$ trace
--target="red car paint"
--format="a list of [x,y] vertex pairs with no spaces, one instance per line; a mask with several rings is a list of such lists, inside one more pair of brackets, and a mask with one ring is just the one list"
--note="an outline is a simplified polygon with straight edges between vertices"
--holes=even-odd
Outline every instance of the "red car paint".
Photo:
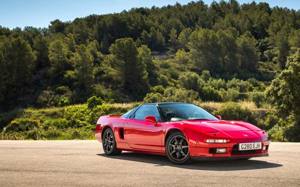
[[[113,130],[116,140],[117,148],[121,150],[141,152],[152,154],[156,154],[165,155],[165,148],[166,136],[169,131],[176,129],[182,132],[188,141],[189,147],[189,153],[192,158],[198,157],[213,158],[226,158],[245,157],[268,156],[268,149],[269,145],[268,136],[266,132],[251,124],[241,121],[211,120],[188,120],[168,122],[161,122],[153,123],[150,121],[124,118],[116,115],[107,115],[99,118],[97,122],[95,137],[100,143],[102,140],[102,133],[105,128],[110,128]],[[262,147],[266,146],[265,149],[257,150],[250,152],[241,153],[236,151],[235,148],[239,143],[246,143],[248,142],[262,142]],[[228,139],[229,143],[206,143],[205,139]],[[209,148],[227,148],[226,153],[211,153]]]

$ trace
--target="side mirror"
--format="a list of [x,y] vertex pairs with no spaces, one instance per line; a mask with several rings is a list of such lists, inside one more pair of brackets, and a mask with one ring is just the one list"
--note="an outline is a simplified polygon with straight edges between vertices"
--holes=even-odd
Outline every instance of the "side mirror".
[[222,119],[221,115],[216,115],[216,116],[220,121]]
[[155,116],[146,116],[145,119],[145,121],[155,124],[157,123]]

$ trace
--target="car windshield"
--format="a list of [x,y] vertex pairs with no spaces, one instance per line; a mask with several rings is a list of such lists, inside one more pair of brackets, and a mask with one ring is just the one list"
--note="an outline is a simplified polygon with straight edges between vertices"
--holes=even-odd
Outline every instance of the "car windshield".
[[217,118],[203,109],[193,104],[181,103],[171,103],[169,104],[159,104],[159,110],[164,121],[171,121],[190,120],[218,120]]

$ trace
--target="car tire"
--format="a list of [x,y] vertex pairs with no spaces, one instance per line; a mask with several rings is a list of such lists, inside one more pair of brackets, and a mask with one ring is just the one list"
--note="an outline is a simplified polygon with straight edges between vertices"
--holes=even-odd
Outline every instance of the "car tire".
[[180,132],[174,132],[167,138],[165,148],[167,157],[172,163],[179,164],[185,164],[189,162],[190,162],[191,158],[189,152],[189,146],[185,136]]
[[103,133],[102,138],[102,143],[104,154],[107,155],[111,156],[113,155],[117,155],[121,154],[122,150],[118,150],[117,147],[117,145],[114,134],[111,128],[107,128]]

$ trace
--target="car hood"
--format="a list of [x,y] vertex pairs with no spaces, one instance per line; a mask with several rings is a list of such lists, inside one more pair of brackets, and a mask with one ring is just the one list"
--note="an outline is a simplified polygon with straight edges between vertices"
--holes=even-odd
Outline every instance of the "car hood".
[[193,130],[207,134],[218,134],[218,138],[219,137],[223,135],[225,137],[236,138],[240,139],[241,138],[257,138],[261,137],[262,132],[265,133],[262,130],[252,124],[241,121],[234,121],[218,120],[212,121],[202,120],[198,120],[192,121],[188,120],[183,122],[183,123],[189,127],[193,128]]

